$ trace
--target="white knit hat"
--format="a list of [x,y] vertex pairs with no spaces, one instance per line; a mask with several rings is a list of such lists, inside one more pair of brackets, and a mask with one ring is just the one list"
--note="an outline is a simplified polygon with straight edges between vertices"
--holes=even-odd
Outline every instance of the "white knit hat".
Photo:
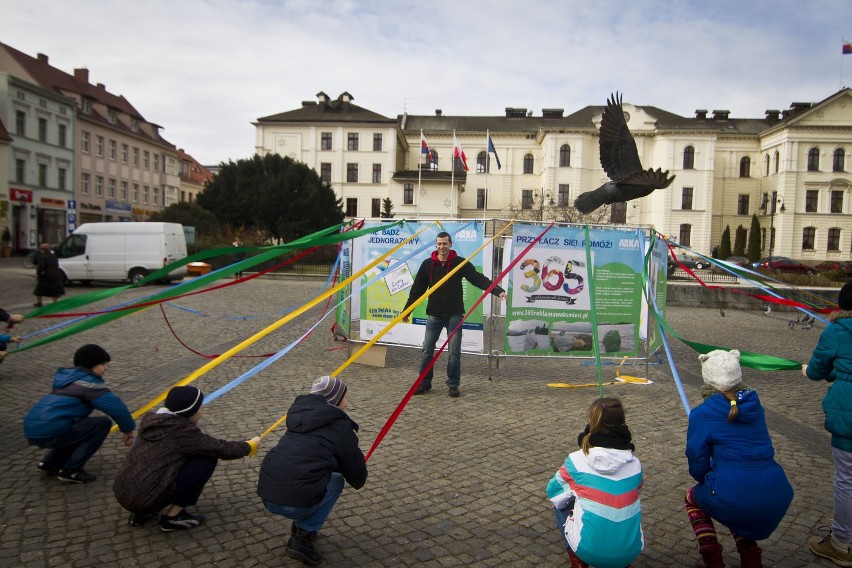
[[736,350],[727,351],[723,350],[714,350],[707,354],[703,354],[698,357],[702,364],[702,374],[704,382],[722,392],[729,391],[742,382],[742,371],[739,363],[740,359],[740,352]]

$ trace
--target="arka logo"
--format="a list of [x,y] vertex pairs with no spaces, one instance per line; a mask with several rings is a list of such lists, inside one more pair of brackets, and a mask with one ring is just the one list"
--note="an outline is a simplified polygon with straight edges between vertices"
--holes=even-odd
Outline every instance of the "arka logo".
[[639,239],[619,239],[619,249],[639,249]]
[[468,229],[466,230],[460,230],[455,234],[455,238],[461,240],[474,240],[476,237],[476,231],[472,229]]

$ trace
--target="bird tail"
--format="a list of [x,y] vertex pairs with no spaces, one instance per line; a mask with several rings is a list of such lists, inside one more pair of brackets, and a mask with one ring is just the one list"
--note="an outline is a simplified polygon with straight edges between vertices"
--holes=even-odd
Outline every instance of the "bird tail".
[[599,195],[597,195],[598,190],[586,192],[580,195],[575,199],[574,206],[577,210],[584,214],[587,214],[592,212],[604,204]]

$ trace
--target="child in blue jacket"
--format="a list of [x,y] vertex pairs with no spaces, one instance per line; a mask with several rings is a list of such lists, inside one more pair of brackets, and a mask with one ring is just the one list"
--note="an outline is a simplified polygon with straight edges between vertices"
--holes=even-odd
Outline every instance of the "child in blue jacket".
[[783,518],[792,500],[793,490],[783,470],[774,459],[774,450],[766,424],[764,411],[756,392],[742,385],[739,350],[716,350],[699,356],[705,388],[703,392],[704,402],[692,410],[689,416],[686,449],[690,474],[698,483],[687,491],[685,499],[686,511],[699,545],[699,550],[706,568],[720,568],[724,566],[721,545],[718,541],[713,519],[727,527],[734,537],[743,568],[761,568],[761,550],[756,541],[768,538]]
[[[24,417],[24,433],[29,443],[50,450],[36,468],[49,475],[57,475],[59,480],[74,483],[88,483],[95,480],[97,476],[84,470],[84,465],[101,446],[115,420],[124,436],[124,444],[129,447],[135,439],[136,431],[135,421],[123,401],[109,390],[103,378],[111,357],[102,347],[94,344],[87,344],[78,349],[74,356],[74,368],[58,368],[53,379],[53,391],[37,402]],[[108,416],[89,416],[96,408]]]

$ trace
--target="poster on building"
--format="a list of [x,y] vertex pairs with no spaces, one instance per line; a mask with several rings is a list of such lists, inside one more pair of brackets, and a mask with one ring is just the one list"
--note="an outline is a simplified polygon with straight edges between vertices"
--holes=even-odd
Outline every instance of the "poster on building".
[[[388,252],[396,246],[425,227],[429,227],[366,273],[360,280],[361,289],[352,313],[357,315],[360,340],[370,340],[402,312],[421,264],[431,256],[437,234],[446,230],[452,237],[452,248],[459,255],[467,258],[483,245],[483,224],[475,221],[441,221],[440,225],[428,221],[410,222],[360,238],[353,245],[353,269],[357,271]],[[380,338],[382,343],[417,346],[422,346],[425,331],[427,298],[414,310],[408,323],[399,323]],[[490,302],[483,302],[465,322],[462,337],[462,350],[470,352],[481,352],[484,344],[483,315],[488,313]],[[492,252],[490,246],[472,258],[471,262],[476,269],[490,276]],[[483,292],[463,279],[464,304],[468,309]],[[380,222],[368,222],[365,226],[376,226]],[[439,340],[439,346],[446,337],[445,332]]]
[[[600,353],[605,356],[635,356],[638,350],[643,284],[643,264],[642,245],[645,234],[639,229],[589,229],[590,265],[586,255],[584,227],[579,226],[552,228],[515,266],[511,273],[506,323],[505,353],[510,354],[592,356],[594,344],[591,311],[594,305]],[[527,224],[515,224],[511,247],[512,258],[517,258],[545,227]],[[594,291],[589,284],[594,277]]]

